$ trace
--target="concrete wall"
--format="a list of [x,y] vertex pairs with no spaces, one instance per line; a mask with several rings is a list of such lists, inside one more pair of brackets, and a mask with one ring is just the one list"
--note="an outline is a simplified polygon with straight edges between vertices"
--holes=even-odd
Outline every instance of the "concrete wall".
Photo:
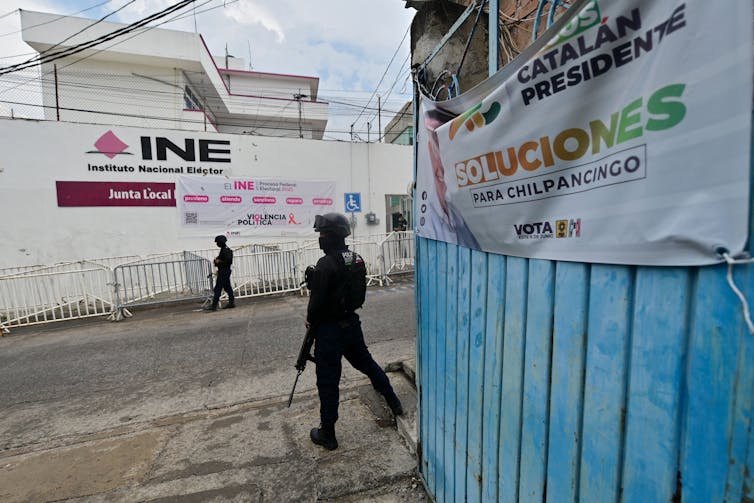
[[[174,68],[157,67],[144,64],[91,60],[85,64],[68,67],[59,67],[57,73],[57,91],[60,117],[61,121],[106,124],[116,124],[144,127],[173,128],[204,130],[203,121],[198,123],[180,123],[182,111],[185,107],[183,98],[186,81],[181,71]],[[43,82],[46,101],[45,118],[56,119],[55,98],[55,80],[52,63],[43,66],[43,74],[50,74]],[[200,120],[193,116],[190,120]]]
[[[398,137],[402,135],[407,128],[413,128],[414,123],[413,112],[413,102],[409,101],[402,106],[400,110],[388,123],[384,131],[384,143],[394,143]],[[414,135],[412,131],[411,135],[412,139]]]
[[[224,175],[336,181],[335,210],[342,212],[344,192],[361,192],[363,214],[357,214],[355,236],[383,232],[387,217],[385,194],[405,194],[412,177],[412,148],[398,145],[333,142],[210,133],[197,133],[116,126],[88,125],[59,122],[0,119],[0,136],[3,140],[4,153],[0,168],[0,212],[3,216],[3,239],[0,243],[0,268],[99,257],[211,248],[215,229],[191,236],[181,230],[177,208],[170,207],[58,207],[55,181],[98,181],[175,182],[176,174],[103,172],[89,171],[88,164],[125,164],[138,165],[140,161],[139,136],[166,136],[170,138],[203,138],[231,140],[232,163],[220,165]],[[92,144],[109,129],[129,145],[130,155],[120,155],[110,160],[99,154],[87,153],[97,149]],[[231,246],[260,241],[282,241],[281,237],[270,235],[264,238],[233,238]],[[380,220],[380,225],[367,226],[363,213],[374,212]],[[170,162],[151,163],[169,166]]]
[[[451,3],[429,2],[417,12],[412,22],[411,31],[412,65],[421,65],[432,52],[437,44],[449,30],[465,9],[464,6]],[[455,74],[465,49],[466,43],[473,27],[476,14],[474,12],[447,42],[443,48],[427,66],[426,85],[429,89],[445,70]],[[485,16],[479,22],[458,78],[461,92],[465,92],[488,76],[488,70],[486,58],[488,42]],[[447,92],[437,93],[438,100],[448,99]],[[439,78],[438,87],[444,83],[449,84],[451,80]]]
[[229,89],[235,95],[246,95],[274,97],[288,99],[294,99],[294,95],[299,94],[307,95],[306,101],[310,101],[312,90],[308,82],[300,80],[297,81],[283,76],[277,77],[270,74],[230,72],[224,73],[226,80],[230,82]]

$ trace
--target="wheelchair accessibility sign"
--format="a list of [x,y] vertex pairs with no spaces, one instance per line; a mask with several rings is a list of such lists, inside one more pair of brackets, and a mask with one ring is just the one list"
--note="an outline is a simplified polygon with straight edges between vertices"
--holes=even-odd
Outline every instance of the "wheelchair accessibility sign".
[[345,211],[352,213],[361,212],[360,193],[344,193],[344,201]]

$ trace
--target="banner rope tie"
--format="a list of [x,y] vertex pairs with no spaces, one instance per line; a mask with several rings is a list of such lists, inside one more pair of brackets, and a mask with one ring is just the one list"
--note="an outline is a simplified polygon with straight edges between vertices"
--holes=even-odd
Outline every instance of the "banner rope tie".
[[752,321],[749,308],[748,303],[744,295],[734,282],[733,275],[733,266],[739,264],[749,264],[754,263],[754,258],[738,259],[733,258],[727,251],[721,251],[720,255],[722,256],[728,265],[727,278],[727,282],[742,304],[744,318],[748,327],[750,334],[754,334],[754,324]]

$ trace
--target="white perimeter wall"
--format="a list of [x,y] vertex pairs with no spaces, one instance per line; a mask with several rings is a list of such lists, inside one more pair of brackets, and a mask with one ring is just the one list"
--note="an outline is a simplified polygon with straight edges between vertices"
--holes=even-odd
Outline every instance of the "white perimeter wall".
[[[386,219],[385,194],[405,194],[412,179],[412,148],[406,146],[323,141],[193,132],[58,122],[0,119],[0,228],[3,238],[0,242],[0,268],[114,256],[212,248],[216,230],[208,230],[206,235],[189,235],[182,230],[176,207],[58,207],[55,181],[72,181],[176,182],[179,175],[154,173],[92,172],[87,169],[88,164],[138,165],[141,160],[138,140],[140,136],[165,136],[181,145],[183,137],[231,140],[232,163],[199,163],[147,161],[151,165],[172,166],[190,164],[223,169],[223,173],[233,177],[261,177],[306,180],[331,180],[336,182],[335,210],[343,212],[343,195],[347,192],[361,192],[363,212],[357,215],[356,236],[384,232]],[[100,154],[86,154],[95,149],[94,142],[109,129],[129,145],[130,155],[120,155],[111,160]],[[232,238],[231,247],[253,242],[278,242],[285,239],[272,235],[261,238]],[[368,226],[363,215],[372,210],[380,220],[379,226]]]

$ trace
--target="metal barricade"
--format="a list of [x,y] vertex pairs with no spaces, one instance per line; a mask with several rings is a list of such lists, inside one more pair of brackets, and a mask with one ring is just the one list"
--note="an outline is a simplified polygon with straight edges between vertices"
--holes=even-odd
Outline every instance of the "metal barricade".
[[370,286],[376,282],[383,285],[381,266],[379,255],[380,255],[379,236],[367,236],[351,240],[350,243],[350,249],[361,255],[365,262],[367,270],[367,286]]
[[380,244],[380,254],[379,261],[381,265],[381,270],[382,278],[380,284],[391,282],[390,275],[410,273],[414,271],[415,255],[414,233],[411,231],[399,231],[389,234]]
[[0,277],[13,276],[20,274],[28,273],[32,273],[46,268],[48,266],[40,265],[31,265],[29,266],[24,266],[12,267],[4,268],[0,269]]
[[131,316],[129,307],[152,305],[197,299],[210,299],[212,290],[212,267],[209,260],[190,252],[179,253],[116,266],[113,271],[115,291],[115,307],[110,318],[116,321]]
[[[380,255],[380,246],[378,236],[369,236],[361,238],[349,238],[345,240],[350,249],[361,255],[365,262],[367,270],[368,287],[378,281],[381,286],[384,282]],[[298,257],[298,270],[299,276],[303,282],[305,268],[310,265],[315,265],[318,260],[323,256],[323,252],[319,247],[318,242],[314,241],[306,243],[297,249],[296,253]]]
[[235,254],[232,268],[231,283],[234,288],[234,293],[237,298],[243,298],[296,291],[300,289],[300,284],[303,273],[299,274],[297,264],[297,255],[295,251],[285,250],[276,250],[274,251],[259,251],[247,253]]
[[110,287],[111,272],[110,268],[83,262],[71,263],[0,277],[0,332],[7,333],[9,328],[67,320],[106,315],[113,310],[112,291]]
[[[62,263],[51,266],[28,266],[0,270],[0,331],[12,327],[109,314],[111,319],[116,321],[132,315],[127,308],[191,300],[211,300],[213,287],[213,273],[212,260],[218,250],[202,250],[154,254],[143,258],[136,256],[113,257]],[[249,244],[235,248],[231,280],[237,298],[253,297],[299,291],[305,293],[301,286],[306,266],[315,264],[323,255],[316,240],[296,242]],[[412,232],[394,232],[389,234],[346,239],[347,244],[364,258],[367,266],[368,285],[391,283],[390,275],[412,272],[414,265],[414,237]]]

